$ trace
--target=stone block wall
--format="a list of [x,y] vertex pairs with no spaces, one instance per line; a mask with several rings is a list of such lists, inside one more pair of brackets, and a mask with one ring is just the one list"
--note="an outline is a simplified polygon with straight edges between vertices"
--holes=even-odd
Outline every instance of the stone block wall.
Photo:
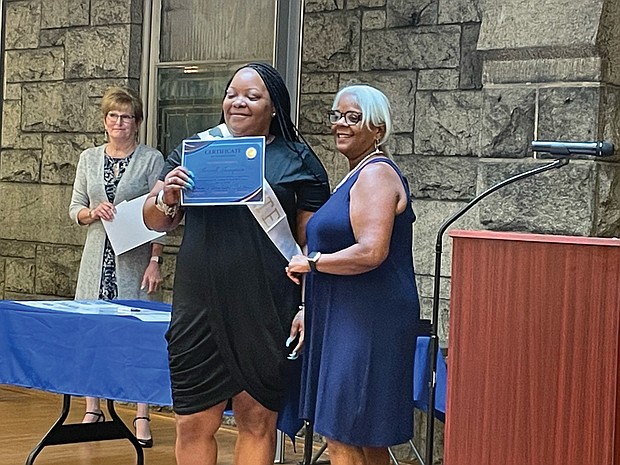
[[[415,262],[425,315],[430,316],[435,235],[442,221],[476,194],[480,150],[482,94],[481,88],[482,66],[476,49],[481,19],[481,9],[478,0],[441,1],[435,0],[313,1],[306,1],[303,44],[300,128],[327,165],[332,184],[336,184],[347,170],[344,157],[334,152],[332,139],[326,117],[336,91],[346,84],[365,83],[376,86],[386,94],[391,102],[395,133],[389,145],[390,152],[408,177],[414,199],[414,209],[418,218],[415,224]],[[448,286],[446,282],[442,286],[442,338],[446,337]],[[466,229],[480,226],[470,215],[459,223]],[[444,260],[444,275],[449,275],[449,260]]]
[[99,106],[100,97],[109,85],[127,85],[137,88],[139,83],[142,11],[143,2],[136,0],[8,0],[6,6],[5,65],[5,81],[0,148],[0,299],[65,298],[73,296],[85,231],[70,221],[68,211],[74,174],[79,155],[83,149],[103,143],[103,121]]
[[[620,146],[620,3],[615,0],[333,0],[305,0],[301,90],[300,129],[325,163],[334,186],[347,170],[344,157],[335,152],[326,116],[338,88],[351,83],[367,83],[383,89],[392,104],[395,133],[388,147],[409,179],[416,215],[414,253],[424,315],[430,315],[437,230],[444,221],[495,182],[547,161],[533,158],[528,143],[533,139],[576,140],[610,139]],[[6,0],[5,78],[0,146],[0,299],[67,298],[73,295],[85,231],[70,222],[67,211],[76,164],[81,150],[103,142],[102,116],[98,104],[105,89],[111,85],[139,86],[142,10],[141,0]],[[583,157],[564,167],[510,186],[488,197],[452,227],[611,237],[620,233],[620,173],[617,156],[600,162]],[[440,339],[448,344],[450,240],[444,236],[440,312]],[[176,232],[163,267],[166,286],[164,300],[169,300],[174,267],[174,252],[179,238]]]
[[[307,0],[304,26],[300,128],[327,165],[334,185],[347,171],[344,157],[335,152],[326,116],[336,91],[349,83],[367,83],[382,89],[392,103],[395,134],[388,148],[409,179],[416,213],[414,255],[424,314],[431,314],[436,235],[442,223],[475,196],[501,180],[547,161],[534,158],[529,146],[532,139],[585,140],[610,139],[620,146],[618,110],[618,74],[620,54],[620,5],[610,0],[594,0],[533,2],[529,0]],[[583,157],[562,168],[516,183],[490,196],[456,222],[453,229],[486,229],[572,235],[617,236],[620,230],[619,170],[616,157],[597,162]],[[448,342],[450,240],[443,237],[440,338],[444,345]]]

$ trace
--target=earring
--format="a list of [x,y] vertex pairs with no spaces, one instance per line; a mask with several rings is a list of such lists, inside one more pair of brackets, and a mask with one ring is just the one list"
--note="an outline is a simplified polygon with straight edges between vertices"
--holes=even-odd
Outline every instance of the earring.
[[108,135],[107,130],[104,130],[104,138],[105,142],[108,142]]
[[276,116],[276,112],[275,111],[272,113],[272,117],[275,117]]

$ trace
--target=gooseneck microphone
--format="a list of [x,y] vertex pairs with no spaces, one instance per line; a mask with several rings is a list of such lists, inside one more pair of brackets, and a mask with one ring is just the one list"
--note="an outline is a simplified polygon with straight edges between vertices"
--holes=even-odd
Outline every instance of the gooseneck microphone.
[[558,156],[585,155],[603,157],[614,155],[614,146],[611,142],[605,141],[581,142],[559,141],[552,141],[534,140],[531,144],[532,151],[547,153]]

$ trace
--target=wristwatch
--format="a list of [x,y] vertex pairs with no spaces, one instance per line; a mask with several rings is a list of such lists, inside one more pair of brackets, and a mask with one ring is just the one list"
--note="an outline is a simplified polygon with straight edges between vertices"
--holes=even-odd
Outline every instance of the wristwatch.
[[178,204],[171,206],[167,204],[163,201],[164,190],[163,189],[158,192],[156,198],[155,205],[157,209],[164,213],[166,216],[173,217],[176,215],[178,208]]
[[158,263],[160,266],[163,262],[163,257],[159,256],[152,256],[150,260],[151,261]]
[[311,271],[317,271],[317,263],[321,256],[321,252],[315,251],[313,252],[312,252],[307,256],[307,260]]

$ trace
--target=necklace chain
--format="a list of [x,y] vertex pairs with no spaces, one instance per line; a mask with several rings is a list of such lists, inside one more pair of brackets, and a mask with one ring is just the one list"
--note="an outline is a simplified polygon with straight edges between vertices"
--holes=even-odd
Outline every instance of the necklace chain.
[[383,152],[377,148],[377,149],[367,155],[352,169],[347,173],[344,177],[336,186],[332,191],[333,194],[336,190],[340,188],[348,179],[365,166],[371,157],[378,155],[383,155]]

